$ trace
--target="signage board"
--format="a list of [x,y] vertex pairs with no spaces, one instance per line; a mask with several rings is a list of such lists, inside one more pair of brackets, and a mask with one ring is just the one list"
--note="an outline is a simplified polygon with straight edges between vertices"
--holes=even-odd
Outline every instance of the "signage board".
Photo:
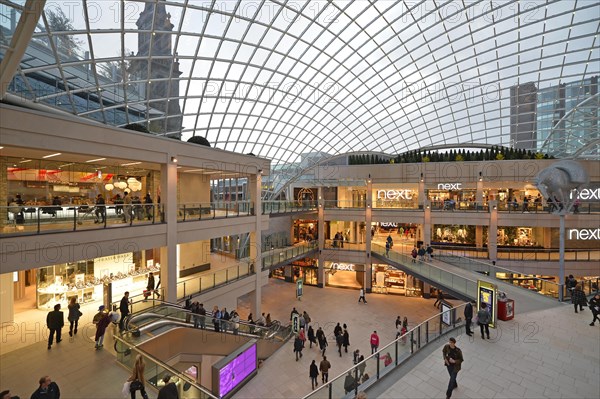
[[441,321],[444,325],[449,326],[452,324],[452,308],[453,308],[451,304],[445,301],[441,301]]
[[457,190],[462,190],[462,183],[438,183],[437,186],[438,190],[450,190],[448,191]]
[[480,311],[482,302],[487,304],[486,310],[491,314],[489,326],[492,328],[496,328],[497,312],[497,286],[493,284],[484,281],[478,280],[477,310]]
[[379,189],[376,193],[376,198],[378,199],[390,201],[395,200],[411,200],[413,197],[413,190],[409,189],[391,189],[387,190],[383,189]]
[[292,317],[292,329],[293,333],[298,334],[300,330],[299,319],[299,314],[295,313],[294,313]]
[[302,296],[303,292],[303,281],[302,279],[298,279],[296,283],[296,296],[299,300]]

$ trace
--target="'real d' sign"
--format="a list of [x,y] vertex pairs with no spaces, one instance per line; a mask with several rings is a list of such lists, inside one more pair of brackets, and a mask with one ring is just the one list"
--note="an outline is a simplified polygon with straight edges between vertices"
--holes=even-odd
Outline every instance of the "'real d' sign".
[[377,199],[388,200],[403,200],[401,199],[411,200],[413,197],[413,191],[408,189],[396,190],[385,190],[381,189],[377,191]]
[[600,240],[600,228],[595,229],[568,229],[567,236],[570,241],[574,239],[579,240]]

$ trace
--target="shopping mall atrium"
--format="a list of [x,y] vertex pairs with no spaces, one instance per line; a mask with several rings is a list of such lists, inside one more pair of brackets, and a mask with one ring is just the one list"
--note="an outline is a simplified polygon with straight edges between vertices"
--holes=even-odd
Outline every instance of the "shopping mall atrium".
[[[49,397],[59,386],[62,399],[140,397],[183,398],[600,398],[600,305],[595,298],[600,281],[600,143],[598,78],[600,74],[600,2],[596,0],[475,1],[259,0],[0,0],[0,392],[2,397]],[[458,374],[445,365],[442,350],[453,336],[464,358]],[[140,393],[127,383],[141,360],[145,364]],[[490,335],[479,329],[480,317],[489,317]],[[61,307],[64,326],[54,327],[57,305]],[[315,385],[308,374],[314,360],[319,372]],[[470,306],[479,318],[471,320],[464,310]],[[326,356],[330,366],[327,380],[322,373]]]

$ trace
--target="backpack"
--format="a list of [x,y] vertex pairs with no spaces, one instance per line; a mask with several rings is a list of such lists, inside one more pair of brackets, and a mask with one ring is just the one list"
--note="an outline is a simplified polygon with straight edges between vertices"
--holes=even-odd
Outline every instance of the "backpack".
[[416,249],[413,249],[411,253],[412,257],[415,258],[416,258],[418,254]]

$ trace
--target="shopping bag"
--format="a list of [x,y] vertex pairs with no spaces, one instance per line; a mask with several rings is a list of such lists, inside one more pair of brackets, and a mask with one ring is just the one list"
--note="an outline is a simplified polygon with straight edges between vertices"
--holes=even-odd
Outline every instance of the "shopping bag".
[[130,386],[131,382],[130,381],[126,381],[123,386],[122,390],[122,394],[124,398],[127,398],[131,396],[130,390]]

